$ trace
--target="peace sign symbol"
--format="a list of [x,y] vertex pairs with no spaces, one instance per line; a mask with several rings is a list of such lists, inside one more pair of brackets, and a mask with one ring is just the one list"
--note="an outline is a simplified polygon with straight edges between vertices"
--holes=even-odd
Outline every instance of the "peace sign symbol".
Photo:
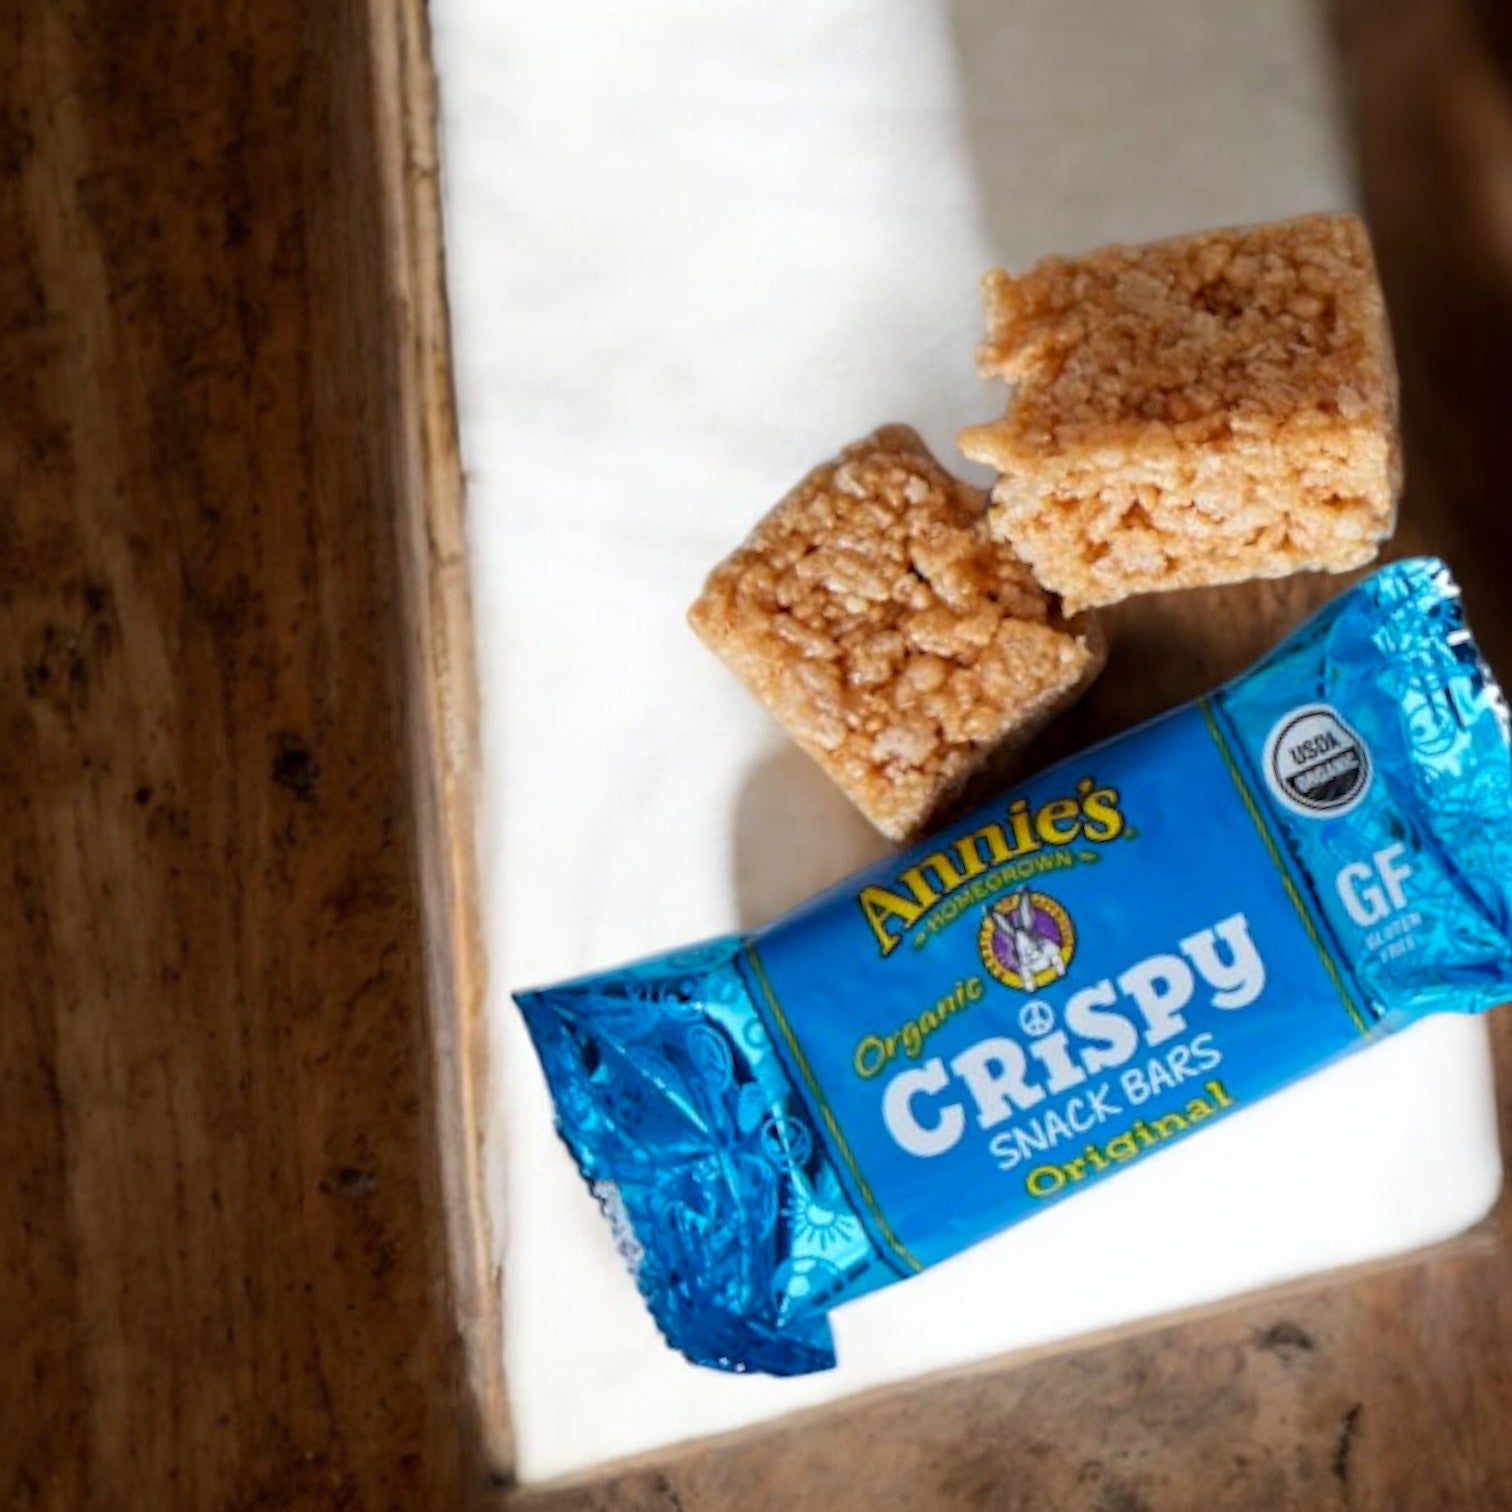
[[1049,1004],[1041,1000],[1032,1000],[1021,1009],[1019,1017],[1020,1026],[1024,1033],[1030,1036],[1040,1036],[1046,1034],[1054,1027],[1055,1021],[1054,1011]]

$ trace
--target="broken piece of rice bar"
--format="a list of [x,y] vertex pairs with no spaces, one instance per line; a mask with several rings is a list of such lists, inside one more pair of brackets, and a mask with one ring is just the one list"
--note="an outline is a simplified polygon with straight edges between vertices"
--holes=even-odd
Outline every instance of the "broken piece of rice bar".
[[1005,417],[962,433],[964,454],[999,469],[989,521],[1072,611],[1140,593],[1321,569],[1341,571],[1367,563],[1393,527],[1401,470],[1396,381],[1389,332],[1367,232],[1353,214],[1322,214],[1249,228],[1211,231],[1138,247],[1112,246],[1079,257],[1046,259],[1019,278],[997,271],[983,280],[989,335],[979,354],[980,370],[1017,385]]
[[1009,752],[1079,693],[1105,659],[1101,636],[1091,620],[1069,623],[1011,548],[990,538],[984,526],[985,496],[944,471],[912,429],[888,425],[816,469],[757,525],[746,543],[715,568],[688,615],[693,628],[885,835],[897,840],[913,835],[946,809],[972,777]]

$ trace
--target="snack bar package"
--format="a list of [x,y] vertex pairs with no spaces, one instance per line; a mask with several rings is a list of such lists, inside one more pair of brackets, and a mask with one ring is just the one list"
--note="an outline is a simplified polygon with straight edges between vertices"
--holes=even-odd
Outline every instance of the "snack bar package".
[[1058,764],[912,849],[877,863],[769,926],[517,996],[554,1095],[559,1130],[604,1211],[665,1338],[695,1363],[792,1375],[834,1364],[829,1310],[950,1256],[1430,1012],[1480,1012],[1512,996],[1512,786],[1506,706],[1464,623],[1457,587],[1442,562],[1419,558],[1390,565],[1333,601],[1250,671],[1208,696]]

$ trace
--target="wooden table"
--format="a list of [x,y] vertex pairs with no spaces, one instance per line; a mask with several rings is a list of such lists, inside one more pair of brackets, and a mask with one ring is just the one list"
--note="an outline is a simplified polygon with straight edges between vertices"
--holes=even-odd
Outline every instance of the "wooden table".
[[[16,0],[0,23],[0,695],[0,1340],[0,1506],[68,1508],[479,1507],[508,1501],[506,1446],[489,1414],[498,1379],[468,1364],[462,1336],[489,1284],[449,1192],[467,1184],[469,1111],[458,1099],[475,978],[444,817],[465,802],[466,721],[436,670],[467,674],[423,23],[418,0],[113,3],[109,0]],[[933,1384],[537,1501],[551,1507],[1489,1508],[1512,1502],[1512,1205],[1501,1203],[1490,1240],[1366,1279],[1265,1300],[1121,1341]],[[1405,541],[1452,555],[1491,658],[1512,671],[1506,492],[1512,466],[1512,88],[1504,21],[1477,32],[1469,0],[1339,0],[1336,18],[1371,211],[1403,361],[1411,480]],[[1300,612],[1317,587],[1301,584],[1216,599],[1227,633],[1191,640],[1214,598],[1125,619],[1123,665],[1162,669],[1146,700],[1200,685]],[[1512,1016],[1496,1024],[1505,1136],[1512,1136]],[[1087,726],[1136,712],[1113,678]]]

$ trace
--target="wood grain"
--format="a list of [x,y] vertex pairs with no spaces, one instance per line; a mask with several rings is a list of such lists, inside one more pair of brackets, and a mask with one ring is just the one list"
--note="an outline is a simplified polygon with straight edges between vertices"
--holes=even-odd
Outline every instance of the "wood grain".
[[379,94],[397,17],[353,0],[247,6],[208,0],[145,7],[98,0],[18,0],[0,21],[0,714],[0,1170],[0,1325],[7,1365],[0,1405],[0,1506],[73,1508],[452,1507],[482,1482],[446,1265],[406,711],[398,528],[416,515],[414,439],[389,223],[396,191]]
[[483,1017],[486,962],[482,942],[475,813],[479,736],[469,571],[465,545],[464,496],[443,267],[437,96],[424,0],[403,0],[398,6],[373,8],[373,69],[394,313],[392,441],[396,474],[404,480],[399,534],[406,699],[413,764],[412,813],[419,863],[435,1107],[449,1268],[466,1366],[471,1421],[480,1433],[479,1449],[501,1483],[514,1454],[503,1370],[500,1282],[483,1183],[488,1039]]

